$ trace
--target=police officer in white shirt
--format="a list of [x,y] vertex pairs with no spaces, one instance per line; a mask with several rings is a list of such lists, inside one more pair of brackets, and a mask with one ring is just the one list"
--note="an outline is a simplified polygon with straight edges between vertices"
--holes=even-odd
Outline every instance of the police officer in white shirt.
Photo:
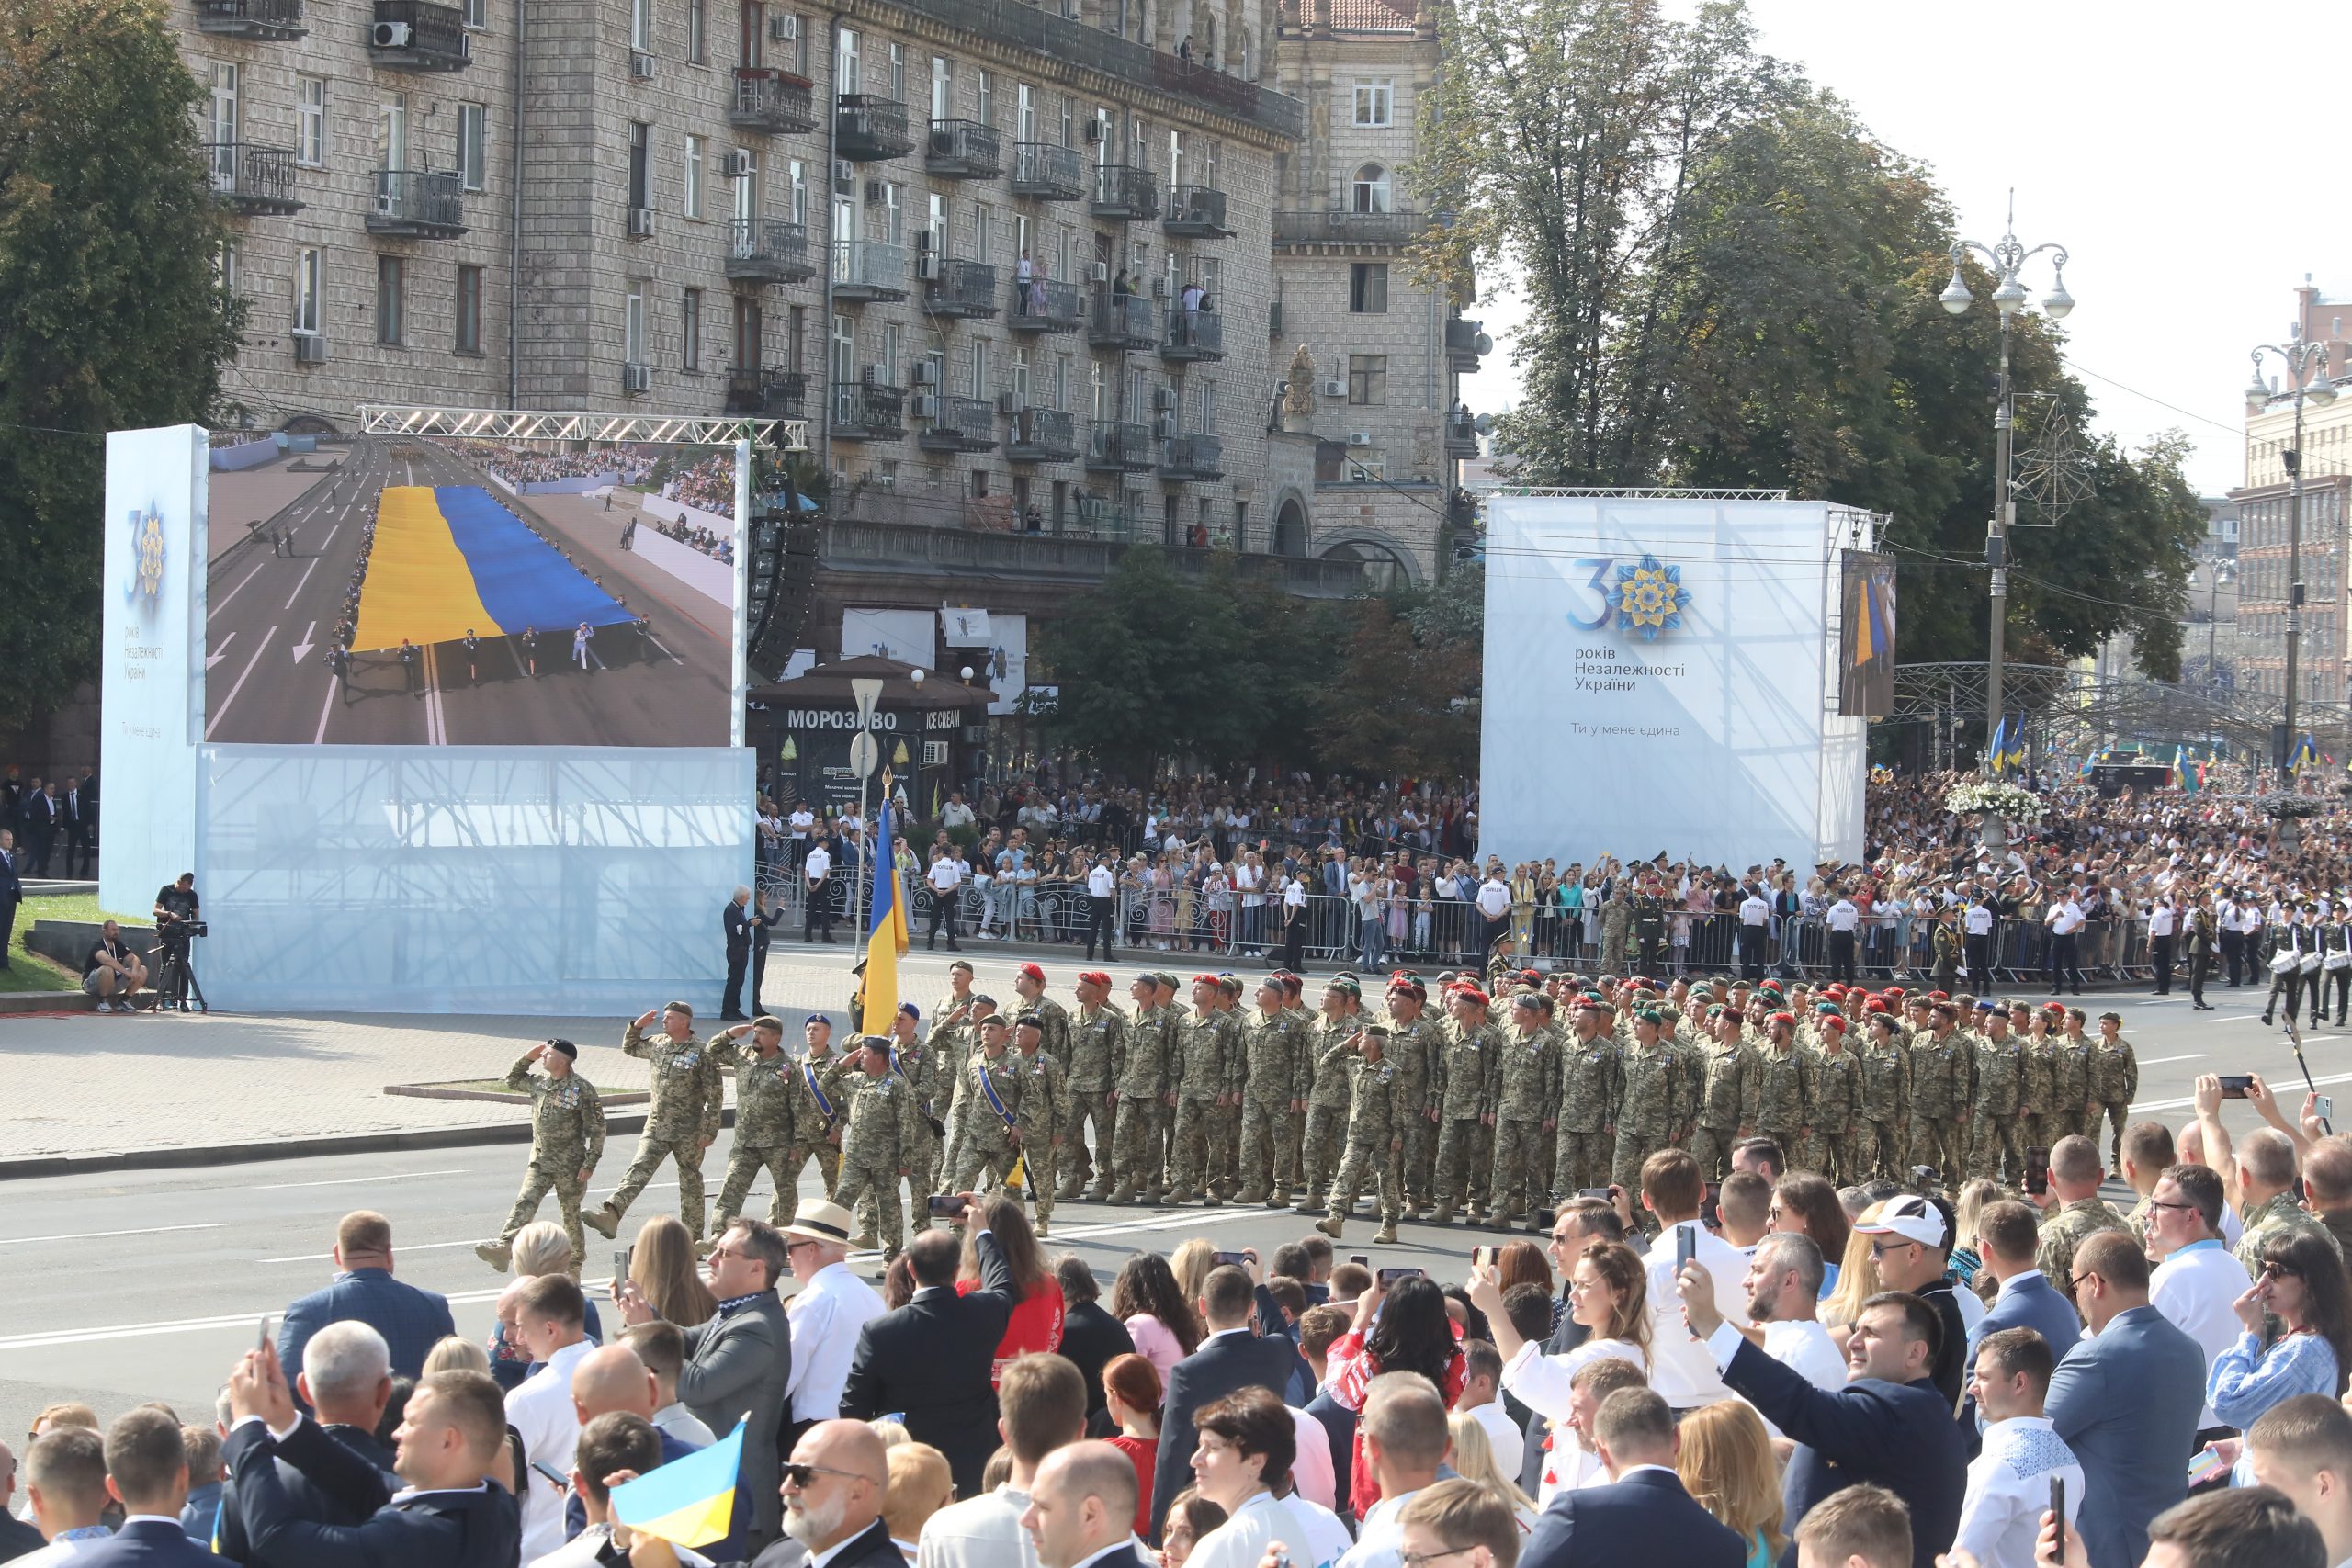
[[1965,941],[1966,976],[1980,986],[1991,986],[1994,938],[1996,919],[1992,897],[1980,889],[1971,889],[1962,919]]
[[925,877],[932,891],[933,903],[926,942],[927,950],[935,950],[938,936],[944,924],[946,931],[949,951],[960,951],[956,939],[956,908],[965,874],[964,863],[950,848],[941,846],[934,849],[933,861]]
[[1751,882],[1738,908],[1740,954],[1742,979],[1751,982],[1761,982],[1765,973],[1765,952],[1771,906],[1758,886]]
[[2082,976],[2078,960],[2079,933],[2087,919],[2080,902],[2080,889],[2070,886],[2061,897],[2053,901],[2043,919],[2052,935],[2048,963],[2048,976],[2052,995],[2059,994],[2066,981],[2071,980],[2074,994],[2082,995]]
[[1086,880],[1090,911],[1087,942],[1087,958],[1091,961],[1095,956],[1096,932],[1100,932],[1104,961],[1111,959],[1116,919],[1116,869],[1114,852],[1105,850],[1088,872]]
[[803,867],[804,887],[804,942],[813,941],[818,929],[821,926],[824,941],[829,943],[836,942],[831,929],[837,917],[831,907],[829,881],[832,859],[821,839],[811,842]]
[[2148,914],[2148,931],[2155,978],[2154,995],[2163,996],[2170,993],[2174,962],[2175,935],[2178,913],[2171,896],[2167,893],[2155,900]]
[[1855,982],[1858,978],[1856,970],[1857,930],[1860,919],[1859,909],[1841,888],[1836,900],[1826,912],[1824,921],[1828,933],[1829,978],[1833,981]]

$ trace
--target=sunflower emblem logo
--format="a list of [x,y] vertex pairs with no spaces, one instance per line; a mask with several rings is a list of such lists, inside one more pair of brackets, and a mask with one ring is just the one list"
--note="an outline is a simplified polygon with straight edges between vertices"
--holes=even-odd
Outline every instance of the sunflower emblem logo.
[[1614,588],[1616,630],[1632,633],[1645,641],[1655,641],[1662,632],[1680,629],[1682,613],[1689,605],[1689,597],[1680,581],[1679,566],[1663,565],[1646,552],[1637,564],[1617,566]]
[[129,521],[132,555],[130,576],[124,585],[125,601],[134,603],[144,598],[149,613],[153,614],[160,598],[166,557],[164,535],[160,512],[152,506],[144,510],[131,512]]

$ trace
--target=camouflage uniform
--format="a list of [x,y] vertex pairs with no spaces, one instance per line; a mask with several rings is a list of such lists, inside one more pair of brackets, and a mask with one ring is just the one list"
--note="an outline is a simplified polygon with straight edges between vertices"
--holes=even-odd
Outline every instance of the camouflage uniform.
[[1239,1166],[1240,1201],[1286,1207],[1295,1176],[1286,1135],[1292,1100],[1306,1098],[1312,1082],[1295,1024],[1279,1007],[1272,1014],[1254,1010],[1243,1024],[1239,1054],[1242,1063]]
[[948,1018],[957,1005],[951,998],[934,1016],[938,1020],[927,1039],[934,1060],[934,1082],[944,1092],[945,1109],[940,1112],[945,1128],[939,1168],[941,1184],[961,1162],[962,1100],[968,1080],[963,1069],[978,1050],[978,1025],[969,1020],[952,1023]]
[[1899,1181],[1905,1179],[1908,1168],[1907,1134],[1909,1063],[1899,1039],[1879,1043],[1868,1030],[1858,1055],[1858,1162],[1870,1174]]
[[2093,1101],[2090,1075],[2092,1055],[2086,1043],[2081,1045],[2062,1038],[2056,1055],[2055,1106],[2051,1118],[2063,1135],[2079,1135],[2098,1113]]
[[1143,1191],[1155,1202],[1160,1195],[1159,1114],[1168,1085],[1161,1012],[1156,1006],[1140,1008],[1113,1040],[1113,1084],[1118,1097],[1112,1168],[1115,1181],[1111,1201],[1124,1203]]
[[1230,1031],[1222,1011],[1196,1009],[1183,1021],[1170,1077],[1179,1098],[1170,1155],[1175,1202],[1188,1201],[1197,1192],[1213,1205],[1221,1200],[1213,1186],[1223,1163],[1224,1123],[1216,1100],[1229,1086],[1227,1059]]
[[1438,1128],[1429,1114],[1434,1057],[1444,1048],[1440,1021],[1425,1010],[1411,1021],[1403,1023],[1389,1014],[1390,1040],[1383,1059],[1393,1062],[1399,1071],[1395,1100],[1404,1122],[1403,1134],[1405,1140],[1403,1180],[1408,1215],[1418,1219],[1435,1202],[1432,1182]]
[[2086,1119],[2085,1135],[2098,1144],[2101,1115],[2108,1123],[2110,1141],[2109,1169],[2120,1170],[2120,1137],[2139,1086],[2136,1055],[2129,1042],[2119,1035],[2112,1043],[2103,1039],[2091,1045],[2087,1067],[2089,1111]]
[[2024,1055],[2021,1043],[2013,1034],[1996,1042],[1988,1035],[1976,1036],[1973,1048],[1974,1091],[1970,1103],[1974,1133],[1969,1173],[1973,1177],[1988,1177],[2015,1183],[2021,1179],[2023,1162],[2017,1134],[2019,1088],[2023,1073]]
[[2325,1224],[2298,1205],[2291,1190],[2274,1194],[2245,1213],[2244,1233],[2233,1254],[2247,1270],[2250,1280],[2259,1275],[2263,1253],[2270,1238],[2282,1234],[2298,1231],[2319,1235],[2340,1253],[2342,1247]]
[[1768,1042],[1757,1050],[1753,1070],[1756,1079],[1754,1125],[1759,1134],[1772,1138],[1781,1147],[1786,1159],[1795,1160],[1800,1130],[1809,1120],[1804,1057],[1792,1041],[1781,1047]]
[[1556,1122],[1561,1081],[1560,1044],[1547,1028],[1523,1032],[1516,1024],[1501,1032],[1497,1050],[1494,1145],[1489,1188],[1496,1221],[1506,1224],[1548,1204],[1552,1138],[1544,1124]]
[[1351,1096],[1345,1150],[1330,1191],[1329,1214],[1317,1227],[1337,1239],[1357,1193],[1370,1177],[1377,1190],[1383,1226],[1378,1237],[1393,1241],[1401,1204],[1401,1134],[1396,1093],[1400,1076],[1396,1066],[1385,1059],[1376,1064],[1365,1060],[1343,1041],[1329,1047],[1317,1066],[1336,1066],[1348,1075]]
[[695,1240],[702,1238],[705,1199],[701,1163],[704,1147],[719,1132],[723,1093],[718,1054],[689,1033],[680,1040],[660,1032],[647,1035],[633,1019],[626,1028],[623,1047],[628,1055],[650,1062],[651,1103],[636,1156],[605,1206],[598,1228],[610,1236],[618,1220],[667,1158],[674,1161],[678,1173],[682,1218]]
[[595,1089],[574,1069],[560,1079],[531,1072],[537,1052],[525,1055],[506,1076],[505,1088],[512,1092],[530,1094],[532,1104],[532,1146],[524,1185],[499,1235],[498,1246],[508,1246],[551,1190],[556,1195],[565,1233],[572,1247],[572,1273],[576,1279],[586,1254],[581,1206],[586,1185],[582,1172],[593,1169],[602,1156],[606,1131],[601,1100]]
[[874,1077],[860,1070],[843,1077],[840,1085],[846,1122],[834,1201],[856,1213],[861,1234],[854,1245],[870,1247],[876,1233],[873,1212],[879,1209],[879,1236],[886,1252],[894,1257],[902,1245],[904,1218],[899,1199],[901,1172],[910,1173],[927,1144],[928,1132],[910,1085],[890,1071]]
[[1681,1055],[1663,1040],[1645,1047],[1637,1040],[1623,1053],[1620,1077],[1621,1088],[1615,1116],[1616,1134],[1611,1179],[1630,1193],[1638,1190],[1641,1168],[1648,1156],[1669,1145],[1686,1096]]
[[[840,1142],[842,1128],[840,1078],[852,1069],[846,1058],[830,1054],[816,1061],[804,1055],[786,1076],[792,1109],[792,1147],[787,1156],[788,1179],[779,1184],[779,1195],[795,1192],[799,1177],[808,1160],[814,1158],[828,1199],[835,1198],[841,1157]],[[792,1206],[787,1201],[784,1212],[788,1218]]]
[[1367,1021],[1361,1013],[1351,1011],[1338,1017],[1318,1019],[1306,1048],[1314,1062],[1303,1141],[1304,1179],[1306,1193],[1304,1208],[1310,1213],[1324,1202],[1325,1193],[1341,1158],[1349,1108],[1349,1073],[1343,1059],[1333,1059],[1331,1050],[1352,1037]]
[[1754,1053],[1744,1041],[1735,1040],[1729,1043],[1713,1043],[1702,1053],[1697,1069],[1700,1092],[1691,1151],[1703,1181],[1721,1181],[1729,1170],[1730,1155],[1741,1127],[1752,1124],[1754,1086],[1750,1066]]
[[2038,1233],[2036,1265],[2052,1287],[2073,1303],[2075,1298],[2073,1263],[2078,1247],[2090,1236],[2103,1231],[2128,1231],[2124,1218],[2096,1195],[2064,1203],[2042,1221]]
[[1003,1183],[1013,1165],[1016,1152],[1005,1117],[1000,1115],[982,1087],[983,1077],[993,1088],[1006,1112],[1017,1120],[1023,1083],[1017,1055],[1009,1049],[991,1060],[983,1052],[973,1056],[964,1068],[957,1159],[952,1187],[958,1191],[983,1190],[978,1181],[987,1172],[992,1185]]
[[2065,1133],[2057,1111],[2058,1058],[2059,1042],[2055,1035],[2046,1035],[2040,1041],[2025,1040],[2019,1091],[2020,1118],[2027,1145],[2048,1149]]
[[1481,1119],[1492,1110],[1499,1052],[1497,1032],[1491,1022],[1466,1029],[1457,1019],[1446,1021],[1442,1048],[1434,1056],[1435,1077],[1431,1097],[1441,1109],[1434,1173],[1439,1216],[1442,1222],[1465,1202],[1467,1211],[1475,1218],[1485,1197],[1484,1178],[1491,1169],[1492,1132]]
[[763,1168],[770,1171],[775,1187],[768,1215],[772,1224],[786,1223],[796,1205],[796,1179],[806,1152],[795,1149],[793,1086],[799,1068],[791,1056],[781,1050],[764,1059],[742,1045],[723,1047],[735,1056],[737,1111],[735,1133],[717,1208],[713,1234],[722,1234],[739,1213],[753,1180]]
[[1963,1124],[1959,1118],[1969,1103],[1973,1083],[1973,1059],[1967,1036],[1955,1030],[1939,1042],[1931,1029],[1917,1035],[1909,1055],[1910,1143],[1909,1158],[1916,1164],[1934,1166],[1947,1183],[1956,1187],[1959,1177],[1968,1169]]
[[910,1196],[919,1199],[937,1190],[941,1178],[942,1139],[933,1129],[932,1119],[939,1119],[944,1126],[947,1087],[944,1066],[938,1052],[928,1045],[894,1043],[891,1071],[908,1086],[917,1111],[917,1134],[909,1166]]
[[[1298,1001],[1291,1001],[1282,1009],[1284,1017],[1290,1021],[1301,1059],[1301,1073],[1310,1090],[1316,1071],[1314,1050],[1317,1037],[1318,1016]],[[1304,1189],[1306,1168],[1304,1137],[1307,1113],[1302,1110],[1288,1112],[1285,1134],[1287,1154],[1294,1189]]]
[[1804,1058],[1810,1132],[1807,1155],[1799,1164],[1836,1182],[1846,1183],[1860,1179],[1854,1128],[1859,1111],[1860,1073],[1857,1058],[1841,1044],[1834,1052],[1826,1046]]
[[[1069,1021],[1069,1056],[1066,1066],[1071,1102],[1062,1198],[1075,1197],[1092,1178],[1097,1200],[1108,1194],[1113,1178],[1115,1112],[1108,1093],[1113,1087],[1113,1066],[1122,1046],[1126,1026],[1124,1011],[1107,1002]],[[1086,1135],[1091,1122],[1096,1152],[1090,1152]]]
[[1055,1204],[1058,1159],[1061,1153],[1056,1140],[1066,1140],[1072,1115],[1066,1068],[1041,1046],[1033,1055],[1015,1049],[1005,1059],[1017,1062],[1020,1089],[1018,1107],[1008,1100],[1008,1108],[1015,1111],[1025,1185],[1034,1197],[1038,1232],[1044,1235]]
[[1611,1033],[1602,1031],[1589,1039],[1572,1034],[1562,1045],[1559,1126],[1553,1189],[1563,1200],[1582,1189],[1607,1185],[1611,1147],[1608,1128],[1620,1095],[1621,1048]]
[[1041,1050],[1057,1062],[1068,1075],[1074,1047],[1070,1015],[1066,1008],[1057,1000],[1042,995],[1033,999],[1025,998],[1015,1010],[1017,1016],[1033,1016],[1038,1019],[1041,1026]]

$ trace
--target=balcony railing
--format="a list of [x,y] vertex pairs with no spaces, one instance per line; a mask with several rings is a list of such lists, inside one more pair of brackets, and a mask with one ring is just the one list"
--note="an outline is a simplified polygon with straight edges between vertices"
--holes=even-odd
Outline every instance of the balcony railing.
[[1396,246],[1409,243],[1430,225],[1420,214],[1409,211],[1368,212],[1337,209],[1316,211],[1276,211],[1272,222],[1273,242],[1277,244],[1300,243],[1355,243]]
[[937,276],[926,283],[923,308],[931,315],[956,319],[988,319],[999,315],[1001,306],[995,266],[966,258],[936,258]]
[[1450,370],[1472,374],[1480,368],[1482,356],[1492,349],[1492,341],[1481,331],[1481,322],[1453,318],[1444,321],[1444,347]]
[[905,433],[903,418],[906,389],[875,382],[835,382],[832,387],[831,434],[838,438],[858,440],[900,438]]
[[1220,437],[1201,434],[1175,435],[1162,442],[1159,471],[1160,479],[1178,481],[1212,480],[1222,479],[1222,445]]
[[203,147],[212,190],[224,204],[238,212],[288,214],[300,211],[304,204],[295,193],[295,159],[291,150],[261,148],[243,143],[209,143]]
[[978,122],[959,119],[934,119],[931,122],[925,152],[925,169],[928,174],[956,179],[995,179],[1002,174],[1001,140],[997,128]]
[[1153,173],[1148,168],[1124,164],[1097,165],[1095,185],[1090,207],[1092,217],[1123,221],[1149,221],[1158,216],[1159,189]]
[[1157,518],[1145,510],[1142,502],[1115,502],[1102,497],[1080,496],[1076,498],[1070,520],[1061,531],[1065,536],[1125,544],[1132,541],[1148,527],[1157,527]]
[[836,154],[853,162],[881,161],[901,157],[912,149],[906,104],[869,94],[841,95],[836,100],[834,115]]
[[1446,457],[1471,458],[1479,456],[1478,433],[1474,420],[1466,412],[1446,420],[1443,426],[1443,446]]
[[961,397],[942,397],[935,400],[939,412],[918,435],[918,446],[930,451],[975,452],[992,450],[996,445],[994,405],[982,399]]
[[807,281],[814,273],[806,226],[796,221],[740,218],[729,220],[729,247],[723,271],[729,279],[766,283]]
[[404,171],[378,171],[376,175],[376,203],[364,220],[367,231],[390,237],[447,238],[465,233],[459,177],[456,172]]
[[1179,186],[1169,187],[1167,207],[1163,218],[1163,231],[1172,237],[1208,238],[1230,237],[1234,231],[1227,226],[1227,193],[1202,186]]
[[254,41],[287,41],[301,38],[307,34],[303,0],[197,0],[198,31],[209,35]]
[[905,246],[863,240],[836,242],[833,246],[833,291],[836,301],[899,301],[909,298],[908,252]]
[[1017,142],[1015,146],[1011,187],[1015,197],[1068,201],[1084,199],[1091,186],[1083,153],[1077,149],[1039,142]]
[[766,134],[800,134],[815,130],[818,121],[812,82],[793,73],[773,68],[740,67],[734,71],[734,96],[729,118],[731,126]]
[[424,0],[375,0],[368,39],[372,64],[378,68],[418,72],[439,72],[464,69],[470,62],[470,44],[457,6]]
[[[1090,515],[1081,501],[1076,527],[1067,522],[1060,536],[933,525],[922,522],[870,520],[863,515],[828,520],[820,539],[820,560],[851,570],[1000,574],[1012,581],[1101,582],[1136,536],[1159,543],[1162,523],[1148,508],[1100,502]],[[1247,553],[1231,556],[1203,549],[1166,548],[1168,564],[1189,578],[1199,578],[1227,560],[1244,576],[1268,581],[1295,596],[1343,599],[1367,590],[1362,562]],[[888,499],[869,490],[865,502]]]
[[756,367],[737,367],[730,371],[724,412],[730,414],[758,415],[797,418],[802,414],[808,379],[805,373]]
[[1036,278],[1024,288],[1016,277],[1012,288],[1012,309],[1007,324],[1012,331],[1036,333],[1075,332],[1084,320],[1086,295],[1077,285]]
[[1173,363],[1221,360],[1225,354],[1222,339],[1223,316],[1212,311],[1177,308],[1166,311],[1166,333],[1160,348],[1163,360]]
[[1121,295],[1099,291],[1091,297],[1087,336],[1091,346],[1149,352],[1159,344],[1156,307],[1148,297],[1134,294]]
[[1091,471],[1149,471],[1156,462],[1149,428],[1138,423],[1097,420],[1090,423],[1085,464]]
[[1049,409],[1029,408],[1014,415],[1012,434],[1007,447],[1007,458],[1015,461],[1072,461],[1080,455],[1075,415],[1068,412]]

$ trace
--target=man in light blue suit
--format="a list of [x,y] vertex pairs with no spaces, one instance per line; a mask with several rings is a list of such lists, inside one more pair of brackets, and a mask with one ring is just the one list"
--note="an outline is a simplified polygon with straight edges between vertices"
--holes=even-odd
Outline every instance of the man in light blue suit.
[[2081,1336],[2081,1321],[2075,1307],[2037,1266],[2038,1224],[2033,1210],[2022,1201],[2006,1201],[1986,1206],[1977,1222],[1978,1248],[1984,1267],[2001,1285],[1987,1314],[1969,1336],[1968,1351],[1972,1360],[1978,1346],[1992,1333],[2019,1327],[2035,1329],[2050,1345],[2054,1357],[2063,1358]]
[[2078,1458],[2086,1477],[2079,1526],[2092,1568],[2137,1568],[2147,1552],[2149,1521],[2186,1495],[2188,1461],[2204,1399],[2205,1359],[2198,1345],[2149,1304],[2149,1268],[2135,1238],[2128,1233],[2100,1232],[2082,1243],[2073,1261],[2073,1287],[2090,1332],[2068,1351],[2052,1376],[2045,1408],[2054,1431]]

